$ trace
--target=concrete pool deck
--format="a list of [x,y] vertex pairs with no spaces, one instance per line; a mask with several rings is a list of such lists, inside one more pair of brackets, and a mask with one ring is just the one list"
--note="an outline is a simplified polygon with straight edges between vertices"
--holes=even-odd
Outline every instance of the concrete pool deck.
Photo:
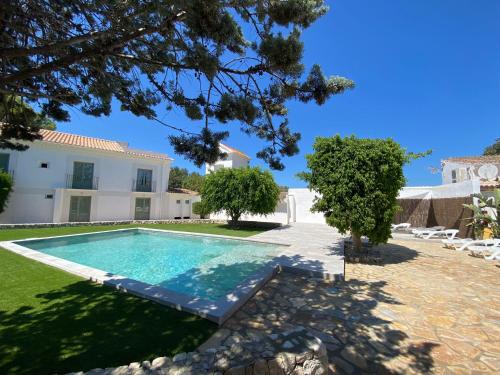
[[[315,229],[316,225],[293,225],[279,228],[248,238],[240,238],[225,236],[144,228],[103,231],[98,233],[137,230],[156,231],[194,236],[223,238],[235,240],[288,245],[278,255],[256,272],[236,286],[232,291],[216,300],[212,301],[198,297],[178,293],[156,285],[152,285],[126,277],[83,265],[67,260],[46,254],[23,246],[23,242],[34,239],[29,239],[1,242],[0,246],[18,254],[90,280],[112,286],[120,290],[134,294],[180,310],[192,313],[221,324],[225,321],[235,312],[281,269],[304,275],[320,277],[326,280],[338,280],[343,278],[342,240],[333,229],[321,225]],[[46,237],[45,239],[59,237],[84,236],[96,232],[62,236]]]
[[309,223],[294,223],[252,236],[251,239],[269,242],[291,245],[280,254],[279,264],[286,271],[312,276],[321,277],[326,280],[344,280],[344,266],[343,237],[333,228],[325,224]]

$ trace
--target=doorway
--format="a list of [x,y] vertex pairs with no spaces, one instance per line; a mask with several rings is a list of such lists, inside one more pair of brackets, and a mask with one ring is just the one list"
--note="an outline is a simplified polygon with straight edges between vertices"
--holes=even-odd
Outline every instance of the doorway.
[[72,222],[90,222],[91,196],[71,196],[70,200],[70,204],[69,221]]
[[150,218],[150,214],[151,198],[136,198],[135,205],[135,214],[134,219],[137,220],[149,220]]

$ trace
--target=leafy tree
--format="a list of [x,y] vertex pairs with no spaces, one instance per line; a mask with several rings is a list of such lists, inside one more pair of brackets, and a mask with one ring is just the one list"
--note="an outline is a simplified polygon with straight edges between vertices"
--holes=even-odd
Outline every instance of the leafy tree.
[[188,177],[189,173],[187,169],[184,168],[174,167],[170,169],[169,179],[169,183],[168,185],[169,189],[178,188],[182,188],[184,180]]
[[280,190],[278,185],[275,182],[271,173],[267,171],[263,171],[256,167],[252,168],[224,168],[211,173],[207,175],[202,190],[202,199],[210,212],[219,212],[224,211],[229,215],[231,224],[235,226],[242,214],[254,214],[265,215],[273,212],[278,202]]
[[342,138],[338,135],[330,138],[318,137],[313,145],[314,153],[306,156],[308,171],[298,175],[308,183],[310,189],[318,193],[313,206],[313,211],[324,213],[327,223],[337,228],[342,234],[351,231],[355,248],[361,249],[361,236],[366,234],[373,243],[384,243],[390,238],[392,220],[398,208],[397,201],[398,192],[404,185],[403,165],[411,158],[419,157],[423,155],[406,154],[399,144],[390,139],[359,139],[354,136]]
[[500,138],[499,138],[497,139],[496,139],[495,143],[485,148],[483,155],[500,155]]
[[210,211],[207,206],[205,202],[206,201],[201,200],[203,201],[195,202],[193,203],[192,208],[192,212],[195,214],[200,216],[200,218],[204,219],[206,216],[210,214]]
[[[56,126],[54,122],[45,114],[35,111],[22,97],[0,94],[0,123],[2,123],[2,133],[0,137],[0,148],[8,148],[20,150],[25,150],[27,146],[11,140],[22,138],[24,133],[25,128],[31,129],[35,132],[42,128],[51,130],[55,130]],[[26,127],[13,126],[12,124],[20,124],[23,123],[31,124]],[[36,136],[28,136],[23,138],[29,141],[36,139]]]
[[199,192],[201,188],[205,177],[196,172],[189,173],[187,169],[184,168],[174,167],[170,169],[169,182],[169,189],[178,188],[182,188],[191,190]]
[[[112,100],[120,104],[121,109],[160,123],[180,133],[168,137],[176,151],[200,166],[205,162],[215,162],[220,155],[218,143],[228,136],[228,132],[212,130],[215,119],[223,124],[233,120],[239,121],[244,132],[255,135],[269,143],[257,155],[275,169],[283,169],[281,157],[297,154],[300,134],[292,131],[288,125],[286,101],[291,99],[322,104],[330,97],[354,86],[353,81],[337,76],[325,77],[318,65],[313,65],[308,74],[304,76],[302,32],[328,11],[323,0],[260,1],[256,0],[223,1],[219,0],[140,0],[120,1],[85,0],[62,1],[57,0],[4,0],[2,4],[0,31],[0,92],[4,109],[3,121],[8,123],[8,131],[1,134],[4,147],[20,147],[20,143],[6,139],[37,139],[37,127],[26,117],[12,115],[13,105],[5,96],[15,96],[40,105],[43,115],[57,121],[70,120],[69,107],[73,107],[93,116],[110,115]],[[188,118],[199,121],[199,127],[180,128],[162,120],[174,107],[183,110]]]
[[203,176],[196,172],[192,172],[185,178],[182,184],[183,188],[199,192],[201,191],[203,183],[204,183],[204,176]]
[[9,196],[12,190],[13,185],[13,181],[11,176],[7,173],[2,170],[0,172],[0,213],[2,213],[5,209]]

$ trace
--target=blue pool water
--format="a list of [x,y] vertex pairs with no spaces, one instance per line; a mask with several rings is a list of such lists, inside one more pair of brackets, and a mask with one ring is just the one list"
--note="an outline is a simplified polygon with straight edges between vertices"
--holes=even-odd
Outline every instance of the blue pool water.
[[133,229],[129,230],[46,239],[22,241],[16,242],[21,245],[47,254],[104,271],[120,275],[150,284],[161,286],[179,293],[196,296],[211,300],[215,300],[231,291],[242,281],[250,276],[279,253],[282,246],[212,237],[177,234]]

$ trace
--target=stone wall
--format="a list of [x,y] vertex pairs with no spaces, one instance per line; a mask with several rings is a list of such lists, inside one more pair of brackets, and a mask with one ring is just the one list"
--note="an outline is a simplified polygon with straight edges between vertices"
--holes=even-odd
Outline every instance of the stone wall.
[[219,347],[187,353],[180,353],[172,358],[160,357],[151,361],[137,362],[115,368],[95,369],[85,372],[71,373],[75,375],[140,375],[144,374],[161,375],[213,374],[226,375],[282,375],[286,374],[301,375],[326,375],[328,371],[328,361],[326,347],[320,340],[307,332],[303,326],[283,333],[269,335],[266,340],[250,341],[239,340],[237,336],[231,336]]

